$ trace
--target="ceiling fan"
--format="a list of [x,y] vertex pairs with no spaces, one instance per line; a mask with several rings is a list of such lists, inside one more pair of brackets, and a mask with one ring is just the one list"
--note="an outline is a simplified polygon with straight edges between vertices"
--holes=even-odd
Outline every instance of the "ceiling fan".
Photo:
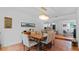
[[40,13],[39,18],[39,19],[44,20],[48,20],[49,18],[49,16],[47,14],[47,9],[43,7],[41,7],[40,10],[39,15]]
[[44,7],[41,7],[40,10],[39,15],[39,19],[47,21],[47,20],[53,18],[51,17],[57,18],[59,16],[51,16],[47,14],[48,10]]

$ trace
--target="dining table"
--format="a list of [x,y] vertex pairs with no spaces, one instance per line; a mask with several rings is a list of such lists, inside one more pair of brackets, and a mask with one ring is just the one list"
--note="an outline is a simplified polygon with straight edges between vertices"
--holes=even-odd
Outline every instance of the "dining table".
[[37,47],[38,45],[38,49],[36,50],[42,50],[42,46],[40,45],[42,45],[41,41],[43,41],[47,36],[48,35],[44,34],[43,35],[35,33],[36,34],[30,34],[30,37],[34,38],[34,40],[38,43]]

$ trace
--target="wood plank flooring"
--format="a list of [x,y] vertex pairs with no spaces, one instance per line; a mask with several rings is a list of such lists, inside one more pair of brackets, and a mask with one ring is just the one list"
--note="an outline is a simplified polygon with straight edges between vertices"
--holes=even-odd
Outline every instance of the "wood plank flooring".
[[[55,39],[54,41],[54,45],[52,45],[52,48],[48,49],[49,48],[45,48],[46,51],[79,51],[79,48],[76,46],[72,46],[72,45],[71,41],[62,40],[58,39]],[[24,45],[21,43],[7,47],[5,47],[1,48],[1,51],[24,51]],[[32,47],[31,51],[37,51],[36,47],[37,49],[36,45],[35,47]],[[27,47],[26,50],[28,50]]]

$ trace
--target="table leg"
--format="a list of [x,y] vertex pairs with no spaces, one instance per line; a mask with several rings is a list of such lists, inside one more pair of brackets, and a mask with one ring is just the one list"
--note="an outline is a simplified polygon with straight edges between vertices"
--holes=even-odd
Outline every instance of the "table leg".
[[42,43],[40,42],[38,42],[37,49],[38,51],[42,51]]

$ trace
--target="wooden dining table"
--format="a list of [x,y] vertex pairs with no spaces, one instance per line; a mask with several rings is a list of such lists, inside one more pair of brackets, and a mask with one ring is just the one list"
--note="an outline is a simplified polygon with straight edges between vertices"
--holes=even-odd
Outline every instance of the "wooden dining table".
[[38,44],[38,50],[42,50],[41,47],[41,43],[42,45],[41,41],[45,40],[43,39],[47,37],[47,35],[43,35],[37,34],[30,34],[30,37],[34,38],[35,42],[36,40]]
[[31,38],[32,36],[35,40],[40,41],[44,40],[45,37],[48,37],[46,36],[36,34],[34,35],[30,35]]

